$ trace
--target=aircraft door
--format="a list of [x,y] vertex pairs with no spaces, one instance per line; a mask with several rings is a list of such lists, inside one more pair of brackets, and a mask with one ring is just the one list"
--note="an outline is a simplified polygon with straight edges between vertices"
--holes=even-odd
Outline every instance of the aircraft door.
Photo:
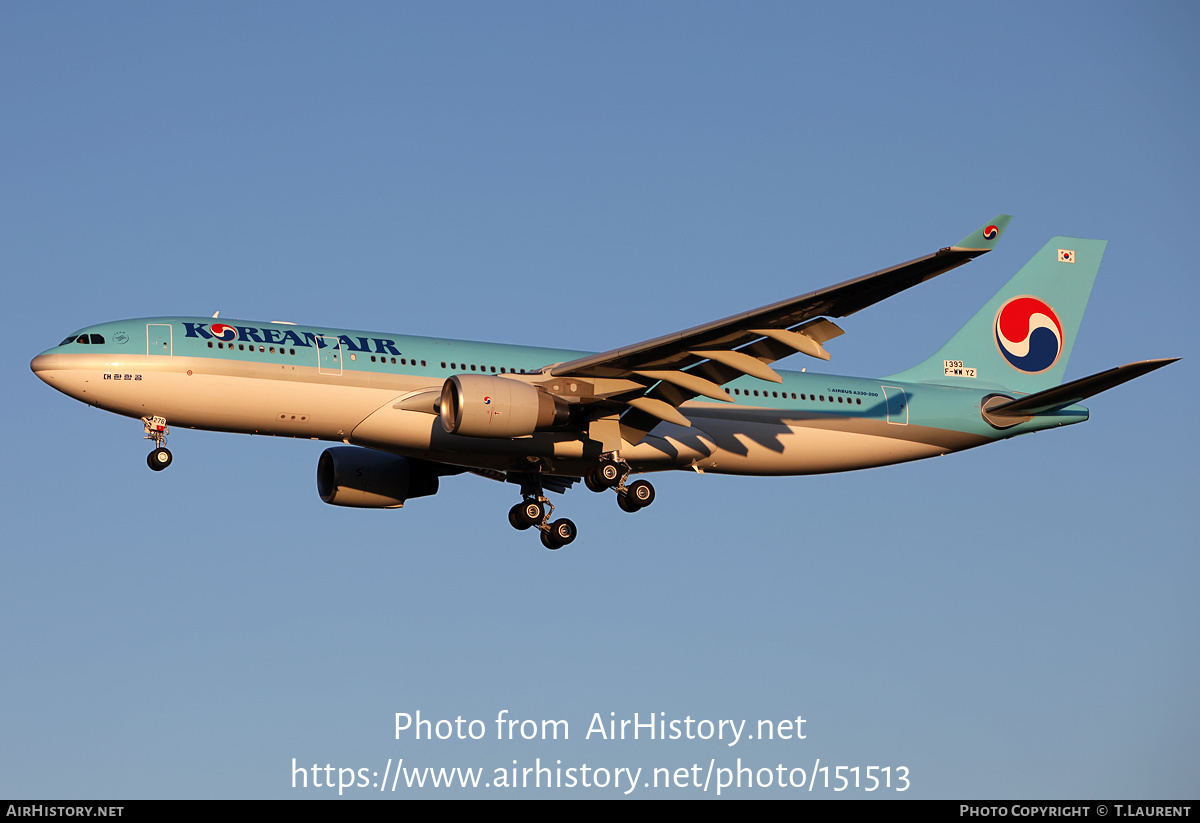
[[147,356],[172,356],[172,326],[168,324],[147,324]]
[[319,374],[342,375],[342,350],[340,338],[328,336],[320,336],[319,341],[324,342],[324,347],[318,342],[318,368]]
[[907,425],[909,420],[908,399],[904,390],[898,387],[888,386],[880,386],[886,399],[887,421],[892,424]]

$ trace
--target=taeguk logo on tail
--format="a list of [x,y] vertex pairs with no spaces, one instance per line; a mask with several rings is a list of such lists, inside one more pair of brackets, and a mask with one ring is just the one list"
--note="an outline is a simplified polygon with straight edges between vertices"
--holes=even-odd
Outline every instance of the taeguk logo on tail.
[[1020,296],[1007,301],[997,312],[994,325],[996,343],[1002,355],[1013,368],[1025,373],[1034,374],[1046,371],[1055,365],[1063,348],[1064,336],[1061,323],[1055,311],[1044,301],[1032,296]]
[[999,231],[997,226],[993,225],[989,225],[984,229],[983,234],[984,238],[990,240],[995,239]]

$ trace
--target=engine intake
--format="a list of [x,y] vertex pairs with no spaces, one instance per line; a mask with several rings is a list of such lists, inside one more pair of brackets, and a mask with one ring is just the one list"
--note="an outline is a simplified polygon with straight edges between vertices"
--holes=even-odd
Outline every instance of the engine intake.
[[334,505],[363,508],[400,508],[409,499],[436,494],[439,487],[439,474],[434,464],[358,447],[332,447],[322,453],[317,466],[317,483],[319,495],[324,502]]
[[521,437],[567,423],[570,408],[563,399],[527,383],[503,377],[459,374],[448,378],[442,388],[439,413],[443,428],[448,433],[472,437],[505,438]]

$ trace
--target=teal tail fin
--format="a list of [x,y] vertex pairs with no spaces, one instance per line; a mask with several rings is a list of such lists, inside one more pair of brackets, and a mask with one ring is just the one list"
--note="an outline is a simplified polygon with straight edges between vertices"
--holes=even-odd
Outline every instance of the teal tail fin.
[[1063,237],[1054,237],[933,356],[919,364],[888,379],[897,381],[925,382],[976,387],[999,387],[1029,394],[1061,383],[1106,245],[1106,241]]

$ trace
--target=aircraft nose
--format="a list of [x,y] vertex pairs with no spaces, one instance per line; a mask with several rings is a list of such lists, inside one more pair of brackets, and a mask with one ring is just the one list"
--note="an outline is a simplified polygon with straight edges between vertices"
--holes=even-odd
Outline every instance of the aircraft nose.
[[80,355],[63,353],[49,350],[34,357],[30,363],[30,368],[39,379],[56,390],[78,399],[83,399],[83,395],[88,393],[90,380],[95,371],[95,365],[79,362]]
[[43,353],[36,356],[31,360],[30,365],[31,370],[41,379],[45,382],[50,383],[51,379],[49,374],[52,370],[51,359],[50,355]]

